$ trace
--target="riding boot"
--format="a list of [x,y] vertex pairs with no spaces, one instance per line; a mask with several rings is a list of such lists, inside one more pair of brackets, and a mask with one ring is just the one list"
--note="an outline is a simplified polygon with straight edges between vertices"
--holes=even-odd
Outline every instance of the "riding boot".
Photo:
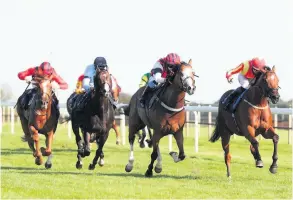
[[140,102],[141,107],[143,107],[144,109],[145,105],[145,99],[147,95],[151,90],[151,88],[147,85],[144,90],[142,95],[139,100]]
[[27,110],[28,108],[29,100],[30,102],[32,95],[32,91],[33,93],[32,89],[28,89],[25,93],[23,99],[23,106],[24,110]]
[[244,88],[240,87],[238,87],[238,88],[229,94],[222,102],[222,103],[224,106],[224,110],[228,110],[228,108],[230,104],[232,99],[236,97],[238,95],[242,93]]
[[90,95],[91,91],[90,90],[85,93],[83,95],[79,102],[77,102],[77,105],[78,109],[84,109],[84,108],[86,104],[90,98]]
[[238,98],[234,104],[232,110],[233,114],[235,112],[238,105],[241,101],[244,95],[244,94],[249,90],[241,87],[240,86],[241,90],[241,94],[242,93]]

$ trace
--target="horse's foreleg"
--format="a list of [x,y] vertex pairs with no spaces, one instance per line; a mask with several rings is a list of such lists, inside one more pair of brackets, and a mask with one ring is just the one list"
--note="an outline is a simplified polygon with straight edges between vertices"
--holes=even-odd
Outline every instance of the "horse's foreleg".
[[274,128],[272,127],[268,129],[268,131],[262,134],[264,138],[268,139],[272,139],[273,140],[274,148],[272,159],[273,159],[272,166],[271,164],[269,171],[270,169],[270,172],[274,174],[277,173],[277,166],[278,168],[277,164],[278,156],[277,150],[278,146],[279,137],[275,132]]
[[84,145],[85,143],[84,148],[84,156],[89,156],[90,154],[90,133],[86,131],[82,130],[82,132],[84,140]]
[[176,141],[179,151],[179,155],[178,156],[176,152],[171,152],[169,153],[172,157],[174,160],[174,162],[178,162],[184,160],[185,158],[184,148],[183,143],[184,142],[183,131],[181,130],[179,131],[178,132],[174,134],[174,137]]
[[36,156],[35,163],[35,164],[40,165],[43,163],[42,155],[40,149],[39,138],[38,131],[33,127],[35,126],[30,126],[30,131],[33,137],[33,140],[35,144],[35,149],[36,149],[33,155],[34,155],[35,158]]
[[114,119],[112,126],[112,127],[114,130],[116,134],[116,145],[119,145],[120,143],[120,133],[116,124],[116,122]]
[[151,161],[145,174],[146,177],[152,177],[153,175],[152,169],[153,171],[153,165],[155,161],[158,157],[158,152],[159,142],[162,136],[161,137],[160,132],[158,132],[154,134],[153,141],[153,151],[151,155]]
[[[104,135],[106,134],[101,135],[103,136],[98,136],[96,139],[98,146],[98,150],[97,148],[95,156],[92,162],[89,166],[89,170],[91,170],[95,169],[95,167],[97,163],[98,160],[103,152],[102,151],[104,145],[106,140]],[[103,166],[104,163],[101,165],[99,166]],[[104,158],[104,153],[103,156]],[[105,161],[101,161],[103,162]]]
[[[255,137],[255,128],[251,126],[247,126],[249,127],[243,131],[243,132],[245,136],[250,142],[252,146],[251,150],[255,149],[253,154],[256,162],[256,167],[262,168],[263,167],[263,163],[261,159],[261,157],[259,151],[259,143]],[[245,134],[246,131],[247,131],[249,132]]]
[[44,150],[43,151],[41,147],[42,153],[43,156],[47,156],[51,155],[52,151],[52,145],[53,137],[54,133],[52,129],[51,131],[47,133],[46,138],[46,149]]

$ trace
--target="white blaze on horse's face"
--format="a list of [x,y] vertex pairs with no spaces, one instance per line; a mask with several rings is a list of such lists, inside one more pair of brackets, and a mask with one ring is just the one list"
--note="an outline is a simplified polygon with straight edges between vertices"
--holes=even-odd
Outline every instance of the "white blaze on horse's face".
[[42,109],[46,109],[48,108],[49,98],[51,96],[49,96],[51,92],[50,89],[50,85],[49,87],[50,81],[48,80],[44,80],[46,81],[42,81],[40,84],[40,88],[42,93],[41,96],[41,100],[42,102],[41,107]]
[[194,75],[193,70],[191,66],[189,67],[185,67],[182,71],[182,78],[181,76],[183,87],[188,94],[190,95],[194,94],[195,88],[195,86]]

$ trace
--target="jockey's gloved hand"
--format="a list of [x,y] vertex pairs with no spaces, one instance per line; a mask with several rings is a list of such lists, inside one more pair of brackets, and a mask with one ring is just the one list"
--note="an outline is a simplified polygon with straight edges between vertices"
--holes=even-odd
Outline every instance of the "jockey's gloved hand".
[[160,77],[163,75],[160,73],[156,73],[154,77],[156,82],[161,83],[165,82],[165,78]]
[[25,77],[25,79],[26,83],[30,83],[31,81],[30,77]]

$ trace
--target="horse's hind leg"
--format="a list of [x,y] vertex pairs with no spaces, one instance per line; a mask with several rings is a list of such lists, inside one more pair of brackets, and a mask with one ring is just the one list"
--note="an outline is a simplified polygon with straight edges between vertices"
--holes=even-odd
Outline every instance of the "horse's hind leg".
[[78,124],[76,124],[73,120],[72,123],[72,129],[75,135],[76,143],[78,147],[77,154],[78,161],[76,163],[76,167],[77,169],[81,169],[82,167],[82,157],[84,154],[83,142],[81,137],[79,133],[79,128]]
[[146,136],[146,127],[142,129],[142,136],[139,143],[140,143],[140,148],[145,148],[145,143],[144,143]]
[[224,153],[224,157],[227,170],[227,177],[230,178],[231,176],[230,167],[231,169],[231,157],[229,145],[231,135],[230,134],[227,130],[223,130],[222,135],[221,133],[222,142],[222,146]]
[[84,142],[84,156],[89,156],[90,154],[90,133],[82,129],[82,131]]
[[184,160],[185,158],[184,148],[183,144],[184,140],[183,133],[183,129],[181,129],[181,130],[174,134],[174,137],[176,141],[179,151],[179,155],[175,152],[171,152],[169,153],[172,157],[174,160],[174,162],[178,162]]
[[116,124],[116,122],[114,119],[112,126],[113,130],[114,129],[116,136],[116,145],[120,145],[120,133]]
[[269,171],[270,169],[270,172],[274,174],[277,173],[277,169],[278,165],[277,167],[278,154],[277,150],[278,146],[279,137],[275,132],[274,128],[272,127],[268,129],[268,131],[262,134],[264,138],[268,139],[272,139],[273,140],[274,148],[272,159],[273,159],[272,166],[271,164]]
[[147,127],[148,132],[149,136],[149,139],[146,140],[147,144],[148,142],[148,147],[151,148],[152,148],[152,133],[149,127]]
[[24,131],[24,136],[22,136],[22,140],[23,142],[27,141],[30,149],[31,149],[34,154],[35,151],[34,142],[30,133],[28,125],[28,121],[25,117],[21,116],[20,115],[20,119],[23,131]]

